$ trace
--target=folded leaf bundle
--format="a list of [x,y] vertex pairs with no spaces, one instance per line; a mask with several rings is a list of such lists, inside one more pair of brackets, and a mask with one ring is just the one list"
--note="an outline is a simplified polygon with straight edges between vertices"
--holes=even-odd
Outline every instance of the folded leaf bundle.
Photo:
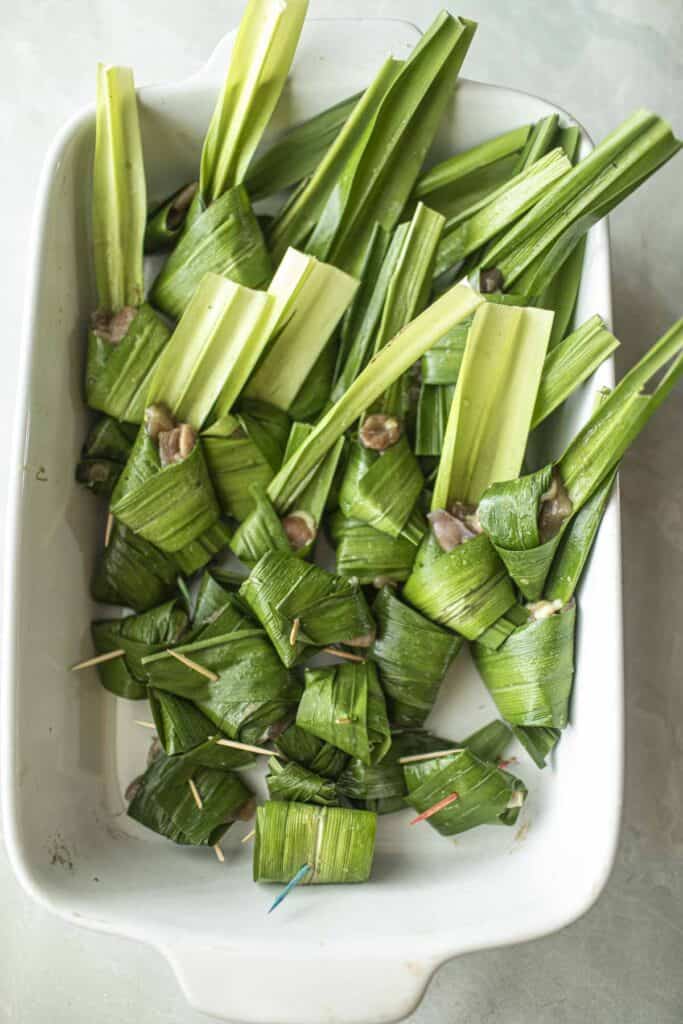
[[388,699],[389,716],[393,726],[421,726],[431,711],[446,673],[462,644],[461,638],[431,622],[397,598],[388,587],[383,587],[371,607],[377,626],[377,636],[368,654],[378,667],[383,689]]
[[344,313],[351,302],[359,281],[337,268],[290,248],[286,253],[268,289],[277,304],[272,331],[273,337],[267,352],[250,380],[245,393],[247,397],[269,403],[285,411],[289,410]]
[[[332,574],[317,566],[303,562],[290,554],[270,552],[262,557],[240,589],[240,594],[266,631],[285,665],[291,666],[308,647],[343,643],[352,646],[367,647],[374,636],[374,623],[359,584]],[[294,643],[290,643],[294,621],[299,619],[299,627]]]
[[183,755],[194,764],[225,771],[245,766],[253,762],[253,756],[250,752],[220,745],[215,741],[220,738],[214,725],[191,701],[160,690],[150,688],[148,695],[159,742],[167,755]]
[[301,881],[301,885],[333,883],[357,883],[367,881],[371,873],[376,830],[376,816],[366,811],[288,802],[270,801],[257,808],[253,866],[253,877],[256,882],[289,882],[304,864],[310,865],[310,870]]
[[[426,154],[434,138],[447,103],[454,90],[459,71],[476,28],[475,24],[442,12],[423,36],[406,62],[393,75],[363,134],[342,168],[305,244],[307,251],[352,273],[359,272],[376,222],[389,232],[395,227],[413,188]],[[298,204],[300,215],[309,198],[304,188]],[[311,189],[314,202],[317,197]]]
[[445,798],[457,793],[457,799],[428,818],[429,825],[445,836],[456,835],[481,825],[492,824],[514,825],[526,798],[527,791],[523,782],[490,762],[481,759],[466,748],[451,754],[433,759],[413,762],[403,766],[408,793],[406,802],[421,814]]
[[291,761],[295,761],[307,768],[312,772],[327,779],[336,780],[346,765],[348,757],[343,751],[331,744],[323,741],[292,723],[280,736],[275,739],[275,747]]
[[423,542],[404,590],[405,599],[428,617],[473,640],[485,633],[515,602],[514,592],[504,566],[487,536],[482,535],[475,514],[477,505],[490,482],[519,474],[524,455],[553,316],[541,310],[486,303],[476,311],[468,337],[447,426],[432,499],[431,532]]
[[329,528],[332,541],[336,548],[336,572],[341,576],[357,578],[361,584],[383,585],[387,582],[403,582],[408,578],[414,563],[419,542],[426,529],[425,517],[416,509],[405,531],[397,537],[382,533],[362,521],[344,517],[342,513],[336,512],[329,518]]
[[517,159],[531,133],[531,125],[524,125],[495,137],[447,159],[432,167],[420,176],[413,192],[413,197],[450,219],[489,195],[498,187],[510,179],[516,172]]
[[[281,519],[266,492],[259,488],[252,488],[253,509],[235,533],[232,542],[232,550],[247,566],[254,566],[267,551],[293,552],[297,557],[305,558],[313,548],[345,441],[341,437],[335,445],[324,457],[315,474],[297,498],[296,509],[292,509]],[[310,424],[293,423],[285,454],[285,462],[314,430]]]
[[146,394],[157,362],[171,335],[170,330],[147,302],[133,311],[124,334],[115,341],[111,340],[111,327],[94,325],[89,332],[86,374],[86,401],[90,407],[124,422],[140,423],[144,415]]
[[89,335],[86,374],[86,400],[90,406],[123,421],[140,422],[143,414],[145,393],[151,371],[170,334],[169,330],[149,305],[144,303],[143,242],[145,226],[145,178],[136,97],[132,72],[128,68],[98,65],[97,81],[96,137],[93,176],[93,246],[98,305]]
[[441,337],[456,324],[470,317],[485,300],[467,285],[455,285],[405,327],[377,353],[344,394],[324,415],[304,442],[284,464],[268,488],[269,495],[280,511],[291,507],[323,456],[372,404]]
[[244,182],[253,203],[296,185],[312,176],[335,141],[361,98],[363,93],[358,93],[333,105],[310,118],[288,129],[249,166]]
[[496,651],[478,644],[474,648],[474,659],[486,686],[503,718],[516,725],[564,728],[568,720],[568,705],[573,681],[576,611],[572,603],[546,618],[532,620],[527,624],[516,629]]
[[150,291],[150,301],[169,317],[179,320],[206,274],[220,275],[233,282],[256,290],[266,286],[272,274],[272,266],[260,226],[252,208],[244,186],[238,185],[223,194],[197,216],[186,230],[164,264]]
[[320,669],[307,669],[305,673],[305,688],[297,713],[296,723],[302,729],[335,746],[368,765],[380,762],[391,746],[391,735],[387,717],[386,705],[375,667],[371,662],[360,664],[348,663]]
[[470,254],[476,252],[486,243],[519,218],[524,212],[533,207],[554,183],[570,170],[571,163],[559,147],[534,162],[528,167],[505,182],[492,192],[452,217],[447,221],[439,247],[435,270],[437,275],[457,266]]
[[135,430],[131,436],[129,425],[119,423],[110,417],[103,416],[94,425],[89,432],[82,450],[81,458],[76,469],[76,480],[95,494],[106,496],[110,495],[119,476],[129,456],[135,436]]
[[178,420],[189,423],[195,430],[201,430],[211,415],[214,420],[230,412],[267,345],[271,333],[276,303],[275,298],[267,293],[243,287],[212,272],[203,276],[155,369],[147,395],[147,404],[163,403]]
[[[546,578],[564,533],[574,517],[607,478],[612,475],[624,453],[668,395],[683,372],[683,321],[678,321],[622,379],[612,393],[599,406],[557,462],[516,480],[492,484],[480,502],[479,519],[527,601],[536,601],[543,595]],[[653,376],[668,364],[670,366],[653,392],[649,396],[643,390]]]
[[134,532],[163,551],[176,552],[197,539],[218,521],[220,511],[210,479],[199,439],[195,439],[192,449],[185,457],[162,467],[158,447],[143,426],[139,432],[127,466],[118,481],[112,497],[111,511],[116,518]]
[[180,570],[175,557],[161,551],[122,525],[115,523],[108,546],[104,550],[96,566],[91,586],[92,597],[98,602],[122,605],[140,612],[153,608],[169,598],[177,591],[177,578]]
[[[218,842],[251,799],[251,793],[239,776],[232,772],[198,766],[189,755],[170,757],[161,755],[150,765],[140,781],[139,787],[128,808],[129,816],[146,827],[179,844],[198,846],[206,845],[211,846]],[[201,799],[202,807],[198,808],[189,784],[192,779]]]
[[405,809],[405,798],[407,791],[403,769],[399,761],[401,757],[451,748],[457,745],[448,740],[444,740],[429,733],[417,731],[392,732],[391,747],[380,763],[369,766],[357,757],[351,759],[339,777],[337,784],[338,792],[353,801],[354,805],[379,814],[393,813]]
[[352,444],[339,495],[339,505],[344,515],[349,518],[363,521],[373,528],[394,538],[399,538],[411,516],[424,485],[422,473],[404,433],[397,442],[381,452],[365,447],[361,439]]
[[224,514],[242,522],[256,506],[252,488],[265,489],[281,466],[290,426],[289,417],[276,407],[257,402],[247,402],[233,415],[223,416],[204,431],[202,435],[205,457],[220,506]]
[[121,649],[125,652],[123,656],[101,663],[97,667],[98,675],[103,686],[118,696],[130,699],[141,699],[147,696],[147,672],[140,659],[177,642],[187,625],[187,617],[173,600],[142,614],[119,619],[94,621],[91,626],[91,633],[96,653],[102,654]]
[[278,801],[290,801],[327,806],[339,805],[335,783],[316,774],[307,768],[292,761],[283,764],[276,758],[271,758],[268,763],[268,773],[266,781],[271,799]]
[[293,717],[301,692],[301,685],[284,669],[262,629],[238,628],[219,636],[210,636],[173,648],[196,664],[218,676],[218,681],[208,680],[194,669],[178,661],[166,653],[149,657],[145,662],[151,684],[157,689],[167,691],[192,700],[203,714],[223,733],[231,739],[257,744],[268,736],[270,728]]
[[641,110],[632,115],[566,174],[553,184],[542,199],[505,232],[486,253],[484,267],[498,269],[505,288],[536,296],[543,292],[567,257],[590,227],[604,216],[677,152],[681,144],[673,135],[670,126],[655,114]]
[[205,639],[212,636],[221,636],[225,633],[240,629],[251,628],[255,623],[244,603],[236,592],[244,579],[241,577],[226,580],[224,574],[214,570],[213,572],[206,571],[201,578],[196,597],[192,622],[192,640]]

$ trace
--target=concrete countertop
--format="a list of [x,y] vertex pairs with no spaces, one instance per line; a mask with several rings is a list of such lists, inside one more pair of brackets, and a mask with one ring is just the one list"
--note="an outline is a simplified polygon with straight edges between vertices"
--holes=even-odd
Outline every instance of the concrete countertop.
[[[627,753],[624,824],[618,860],[605,894],[583,919],[556,936],[519,947],[467,956],[440,969],[411,1024],[575,1024],[679,1024],[683,1019],[683,688],[680,681],[683,656],[683,400],[679,397],[667,405],[626,460],[621,474],[624,550]],[[0,122],[2,126],[3,242],[0,258],[3,370],[0,380],[0,428],[6,437],[12,418],[29,233],[40,167],[49,142],[72,112],[93,98],[97,60],[133,65],[138,83],[181,78],[200,67],[221,35],[239,20],[242,0],[202,0],[190,6],[171,0],[49,0],[13,5],[3,3],[3,59],[0,65]],[[683,22],[679,0],[571,0],[562,4],[538,0],[465,0],[455,12],[478,20],[481,28],[466,63],[466,76],[539,93],[571,111],[597,140],[636,107],[647,106],[668,118],[683,133]],[[0,847],[0,1021],[27,1024],[115,1024],[128,1019],[140,1024],[201,1024],[208,1019],[189,1010],[166,962],[150,948],[71,927],[44,912],[19,889]],[[610,218],[616,333],[622,343],[617,367],[629,366],[682,311],[683,204],[680,197],[681,160],[664,168]],[[352,15],[404,17],[425,27],[442,5],[436,0],[311,0],[310,13],[315,16]],[[0,508],[4,514],[7,472],[0,471]]]

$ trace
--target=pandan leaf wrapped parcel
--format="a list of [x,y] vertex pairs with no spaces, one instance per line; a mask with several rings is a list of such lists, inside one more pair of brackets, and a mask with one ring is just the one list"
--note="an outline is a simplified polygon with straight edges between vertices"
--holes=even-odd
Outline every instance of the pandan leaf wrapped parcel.
[[[140,780],[139,787],[128,808],[128,815],[141,824],[178,844],[200,846],[216,844],[229,828],[250,806],[251,792],[236,773],[198,766],[189,756],[168,757],[162,754],[154,760]],[[197,806],[189,783],[191,779],[194,783],[203,805],[201,809]]]
[[288,760],[297,762],[318,775],[336,781],[348,761],[348,755],[333,745],[322,740],[301,728],[294,723],[290,726],[275,739],[275,745],[279,751],[285,755]]
[[488,761],[482,760],[469,750],[464,748],[453,753],[433,758],[404,764],[404,772],[408,792],[407,803],[419,813],[425,812],[441,801],[457,793],[457,799],[427,818],[429,825],[445,836],[456,835],[475,827],[488,824],[514,825],[526,798],[527,790],[522,781]]
[[377,634],[369,653],[378,668],[383,689],[389,701],[389,718],[394,726],[422,726],[432,708],[445,674],[462,646],[462,638],[436,625],[405,604],[386,586],[378,594],[371,609],[377,626]]
[[335,746],[368,765],[380,762],[391,746],[391,736],[384,697],[374,665],[368,661],[361,664],[347,663],[321,669],[307,669],[305,673],[305,688],[297,713],[296,724],[302,729]]
[[167,755],[182,755],[197,765],[226,771],[243,767],[253,762],[253,755],[247,751],[221,745],[217,742],[221,737],[213,723],[189,700],[164,691],[149,688],[148,696],[159,743]]
[[144,612],[160,604],[177,592],[177,580],[180,570],[174,556],[161,551],[122,525],[115,522],[109,542],[96,566],[91,585],[92,596],[97,601],[109,604],[119,604],[133,609],[138,612]]
[[336,807],[324,807],[292,802],[269,801],[257,808],[253,864],[253,881],[285,883],[290,881],[303,865],[309,865],[311,870],[304,876],[300,884],[355,883],[367,881],[371,874],[376,830],[376,816],[370,812]]
[[93,426],[88,433],[76,471],[76,480],[95,494],[105,496],[111,495],[116,482],[129,456],[135,437],[135,428],[131,436],[131,428],[126,424],[120,424],[111,417],[103,416]]
[[[374,623],[361,589],[358,584],[301,561],[292,555],[270,551],[260,559],[240,589],[240,595],[266,631],[284,664],[291,667],[310,647],[321,647],[338,643],[362,647],[370,644],[374,635]],[[296,619],[299,624],[295,636],[292,632]]]
[[121,649],[125,652],[123,656],[101,663],[97,667],[100,680],[105,687],[118,696],[133,699],[141,699],[147,696],[147,673],[140,659],[177,642],[187,625],[187,615],[172,601],[141,614],[119,619],[92,622],[91,633],[96,653],[102,654]]
[[426,522],[423,516],[416,508],[406,531],[396,538],[376,530],[360,520],[348,519],[340,512],[335,512],[328,520],[330,537],[336,548],[336,573],[346,577],[356,577],[361,584],[372,584],[379,587],[391,582],[401,582],[407,579],[413,567],[419,543],[426,529]]
[[291,801],[328,806],[334,806],[339,804],[335,782],[316,774],[309,769],[292,761],[283,762],[274,757],[269,760],[266,780],[271,800]]

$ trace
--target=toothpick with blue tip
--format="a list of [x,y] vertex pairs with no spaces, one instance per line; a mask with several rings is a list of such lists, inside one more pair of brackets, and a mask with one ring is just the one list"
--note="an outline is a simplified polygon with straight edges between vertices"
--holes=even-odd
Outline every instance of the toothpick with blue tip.
[[282,902],[295,886],[301,882],[312,869],[311,865],[305,863],[297,872],[274,901],[268,911],[270,915]]

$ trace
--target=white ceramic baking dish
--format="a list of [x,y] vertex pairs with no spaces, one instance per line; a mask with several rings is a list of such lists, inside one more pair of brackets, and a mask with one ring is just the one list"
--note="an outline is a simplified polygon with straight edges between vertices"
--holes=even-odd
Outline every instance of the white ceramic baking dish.
[[[522,756],[519,770],[531,794],[517,829],[483,828],[449,842],[425,826],[409,829],[407,812],[382,820],[372,881],[365,886],[301,889],[274,916],[265,915],[274,891],[250,882],[250,846],[239,844],[245,828],[236,826],[225,839],[226,864],[220,866],[206,850],[180,849],[127,822],[121,789],[143,766],[149,735],[133,725],[141,706],[113,699],[91,674],[72,675],[66,666],[90,652],[89,623],[96,613],[87,588],[103,529],[99,503],[75,484],[73,470],[88,421],[81,396],[86,314],[95,304],[88,219],[94,122],[92,108],[70,122],[55,143],[43,174],[33,238],[6,554],[3,727],[5,836],[13,865],[24,887],[40,902],[72,923],[131,937],[154,946],[168,958],[191,1005],[210,1014],[232,1020],[289,1024],[377,1022],[397,1019],[414,1008],[436,967],[459,953],[535,938],[567,925],[593,904],[608,876],[617,841],[622,781],[622,688],[619,511],[616,498],[609,507],[582,587],[573,718],[551,767],[540,773]],[[308,22],[275,127],[294,122],[363,87],[388,52],[402,57],[415,42],[417,29],[402,21],[374,20]],[[156,199],[193,176],[201,142],[233,43],[227,36],[200,74],[183,83],[141,89],[142,126],[150,195]],[[556,110],[544,100],[506,89],[462,80],[433,155],[439,157]],[[446,684],[437,711],[439,732],[459,736],[492,717],[494,707],[464,654]],[[579,322],[595,312],[610,320],[608,236],[604,224],[591,231],[578,309]],[[558,446],[589,410],[592,387],[577,399],[555,428]],[[610,363],[597,374],[600,385],[613,383]]]

